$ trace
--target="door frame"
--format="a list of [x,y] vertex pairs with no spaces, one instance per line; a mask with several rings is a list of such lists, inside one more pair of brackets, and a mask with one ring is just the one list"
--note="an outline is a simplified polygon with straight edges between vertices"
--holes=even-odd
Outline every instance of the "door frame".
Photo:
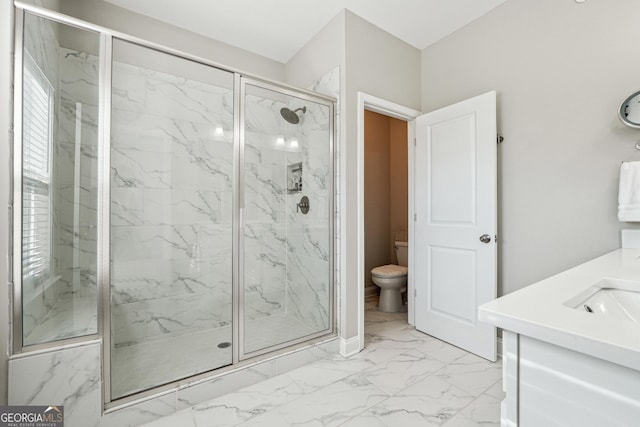
[[[414,214],[413,194],[414,188],[414,165],[412,161],[414,152],[414,145],[410,142],[415,140],[415,118],[420,116],[422,112],[366,93],[358,91],[357,126],[357,245],[358,326],[359,350],[364,349],[364,270],[365,266],[364,261],[364,147],[365,141],[364,130],[365,110],[371,111],[402,120],[407,122],[408,140],[408,215],[411,219]],[[414,319],[413,278],[409,274],[407,288],[408,314],[408,323],[414,325]],[[409,240],[408,244],[409,252],[409,265],[413,265],[413,222],[409,220],[408,225]]]

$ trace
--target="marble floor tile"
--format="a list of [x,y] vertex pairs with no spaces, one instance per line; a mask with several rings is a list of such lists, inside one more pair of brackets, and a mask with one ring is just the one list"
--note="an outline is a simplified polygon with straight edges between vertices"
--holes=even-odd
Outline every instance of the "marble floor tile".
[[437,371],[445,365],[441,362],[423,353],[413,350],[409,350],[387,361],[376,365],[362,372],[360,376],[371,382],[390,395],[397,393],[416,383]]
[[415,351],[423,353],[435,359],[448,364],[468,354],[466,351],[442,341],[436,339],[432,339],[415,348]]
[[255,418],[248,422],[246,426],[287,426],[298,425],[339,426],[357,414],[377,404],[386,399],[388,395],[370,382],[363,378],[348,377],[297,400],[278,408],[271,412]]
[[285,374],[277,376],[259,383],[202,404],[196,405],[190,409],[197,426],[214,425],[232,426],[244,423],[273,409],[284,405],[311,393],[319,388],[311,386],[303,382],[299,382],[291,376]]
[[500,400],[486,394],[483,394],[461,411],[461,414],[481,426],[486,426],[499,425],[500,421]]
[[447,421],[471,402],[475,398],[467,392],[459,389],[444,381],[430,377],[387,399],[379,404],[359,415],[344,425],[358,425],[361,420],[371,419],[373,425],[379,424],[387,426],[438,426]]
[[147,425],[153,427],[176,426],[198,427],[211,426],[343,426],[352,427],[403,426],[485,427],[500,425],[500,401],[503,397],[501,377],[501,363],[492,363],[418,331],[406,324],[406,313],[382,313],[377,311],[374,304],[370,304],[364,318],[367,337],[363,351],[349,358],[336,356],[315,362],[257,384],[192,407]]
[[505,393],[503,390],[503,384],[502,379],[500,379],[484,393],[498,400],[502,401],[505,397]]
[[474,396],[478,396],[494,385],[499,380],[502,378],[502,365],[501,361],[491,362],[472,354],[468,353],[448,364],[441,370],[435,374],[437,377],[473,394]]

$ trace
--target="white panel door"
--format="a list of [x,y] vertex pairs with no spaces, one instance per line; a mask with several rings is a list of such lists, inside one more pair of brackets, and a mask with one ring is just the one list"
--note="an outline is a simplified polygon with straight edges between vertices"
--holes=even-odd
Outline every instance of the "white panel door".
[[477,311],[480,304],[496,298],[497,171],[496,146],[496,92],[490,92],[421,116],[416,119],[415,175],[415,212],[413,273],[415,286],[415,324],[417,329],[490,360],[496,361],[496,327],[478,321]]

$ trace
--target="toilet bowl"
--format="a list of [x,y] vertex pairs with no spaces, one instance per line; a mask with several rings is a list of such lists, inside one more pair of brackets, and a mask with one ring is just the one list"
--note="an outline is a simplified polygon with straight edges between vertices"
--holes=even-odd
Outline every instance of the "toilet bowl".
[[378,310],[385,312],[399,312],[404,311],[404,305],[402,299],[402,292],[406,291],[407,275],[408,271],[407,264],[407,242],[396,241],[396,249],[399,265],[390,264],[371,269],[372,281],[381,289],[380,293]]

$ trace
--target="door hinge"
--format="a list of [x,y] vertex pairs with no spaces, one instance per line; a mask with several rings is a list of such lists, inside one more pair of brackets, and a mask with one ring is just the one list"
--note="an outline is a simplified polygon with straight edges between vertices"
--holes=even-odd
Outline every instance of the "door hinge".
[[499,134],[497,134],[497,143],[499,144],[503,142],[504,140],[504,138]]
[[414,222],[417,222],[417,214],[414,213]]
[[414,138],[414,148],[417,144],[417,140],[418,139]]
[[418,289],[414,288],[414,298],[418,297],[417,296],[417,290]]

